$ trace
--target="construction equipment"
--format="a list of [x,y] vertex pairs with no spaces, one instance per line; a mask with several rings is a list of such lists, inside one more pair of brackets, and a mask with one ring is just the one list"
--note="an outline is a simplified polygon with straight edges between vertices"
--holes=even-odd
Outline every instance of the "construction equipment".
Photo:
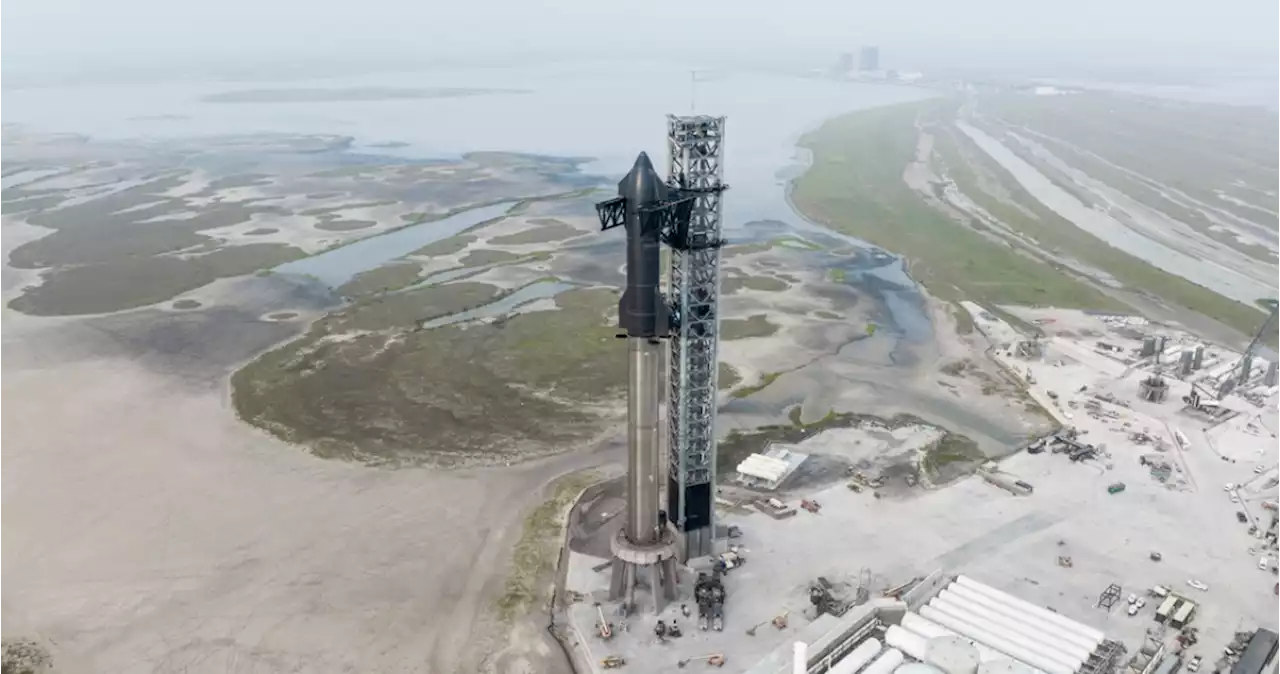
[[610,655],[601,660],[601,666],[605,669],[611,669],[620,668],[626,664],[626,660],[622,656],[614,655]]
[[596,603],[598,615],[598,621],[596,626],[598,634],[601,639],[608,640],[613,636],[612,626],[607,620],[603,612],[603,607],[600,603]]
[[800,504],[801,508],[811,513],[816,514],[820,511],[821,505],[816,500],[802,499]]
[[701,660],[706,661],[708,666],[721,667],[725,664],[726,659],[724,655],[719,653],[705,655],[687,658],[681,660],[676,663],[679,668],[685,668],[689,663]]
[[777,629],[781,630],[786,628],[788,624],[788,620],[789,610],[783,610],[785,611],[771,619],[771,624]]
[[1058,556],[1057,562],[1060,567],[1069,568],[1073,568],[1073,562],[1071,556]]
[[713,569],[711,576],[700,572],[694,587],[694,595],[699,609],[699,628],[704,631],[710,627],[716,631],[721,631],[723,627],[723,604],[725,597],[725,592],[721,579],[719,570]]
[[758,628],[770,622],[769,620],[765,620],[750,627],[745,631],[748,636],[754,636]]
[[826,577],[820,576],[809,587],[809,600],[815,610],[815,618],[826,613],[837,617],[843,615],[853,604],[848,597],[848,585],[842,583],[840,592]]

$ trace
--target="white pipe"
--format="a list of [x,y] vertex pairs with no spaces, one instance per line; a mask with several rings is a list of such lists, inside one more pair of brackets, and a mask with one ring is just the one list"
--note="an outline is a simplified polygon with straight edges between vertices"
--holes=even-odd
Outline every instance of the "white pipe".
[[1033,627],[1047,633],[1051,632],[1061,640],[1081,648],[1088,649],[1091,654],[1101,642],[1074,631],[1064,630],[1060,626],[1028,613],[990,596],[977,591],[969,587],[953,584],[939,595],[963,600],[1013,618],[1029,627]]
[[980,592],[1001,600],[1006,603],[1058,625],[1064,629],[1082,634],[1101,643],[1106,636],[1103,632],[1061,615],[1030,603],[960,574],[955,581],[963,586],[968,586]]
[[1022,639],[1062,655],[1066,659],[1083,663],[1094,650],[1090,648],[1085,648],[1063,640],[1053,631],[1047,631],[1040,629],[1029,621],[1014,616],[1010,616],[955,595],[941,594],[930,603],[936,603],[937,607],[959,615],[963,612],[974,615],[999,627]]
[[887,644],[900,650],[908,656],[918,661],[923,661],[925,657],[928,639],[897,625],[891,625],[886,631],[884,640]]
[[[996,649],[1014,655],[1008,648],[1012,648],[1045,662],[1052,662],[1062,666],[1073,672],[1078,670],[1082,662],[1048,649],[1037,643],[1023,639],[997,625],[965,611],[961,611],[948,607],[932,605],[927,607],[958,620],[962,623],[977,629],[984,635],[981,639],[978,634],[969,634],[957,626],[957,629],[971,638],[986,643]],[[1032,664],[1039,666],[1038,663],[1026,660]]]
[[1049,674],[1074,674],[1074,670],[1067,666],[1054,660],[1037,655],[997,637],[956,617],[928,606],[921,608],[922,615],[969,638],[982,643],[1011,657],[1026,663]]
[[804,642],[798,641],[794,643],[793,652],[793,661],[792,674],[807,674],[808,670],[807,646]]
[[[949,636],[958,636],[966,638],[949,629],[945,628],[914,613],[906,613],[902,621],[902,626],[908,630],[928,640],[934,638]],[[978,649],[980,661],[984,662],[1010,659],[1007,655],[994,650],[981,643],[970,641]]]
[[830,667],[829,674],[853,674],[879,655],[882,649],[882,645],[880,641],[874,638],[869,638]]
[[864,674],[891,674],[905,659],[901,651],[892,648],[886,650],[861,673]]

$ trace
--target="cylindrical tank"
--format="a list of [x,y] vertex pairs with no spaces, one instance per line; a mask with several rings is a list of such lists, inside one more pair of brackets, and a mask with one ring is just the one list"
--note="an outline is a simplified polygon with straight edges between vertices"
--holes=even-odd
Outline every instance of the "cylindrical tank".
[[[902,626],[910,631],[927,639],[948,636],[959,636],[953,631],[937,624],[914,613],[906,613],[902,621]],[[1007,655],[994,650],[982,644],[973,642],[979,653],[980,661],[1007,659]]]
[[929,606],[925,606],[920,611],[923,616],[955,631],[960,635],[968,637],[1008,656],[1022,661],[1049,674],[1074,674],[1074,669],[1069,666],[1054,659],[1046,658],[990,633],[963,620]]
[[928,639],[897,625],[890,625],[886,631],[885,636],[885,643],[900,650],[906,655],[916,660],[924,661]]
[[929,640],[927,644],[925,661],[941,670],[947,674],[976,674],[979,663],[979,655],[976,648],[967,640],[960,637],[940,637]]
[[[1038,666],[1038,662],[1023,657],[1021,653],[1032,654],[1041,661],[1051,661],[1061,665],[1073,672],[1077,670],[1081,663],[1057,652],[1043,647],[1040,643],[1028,640],[1000,626],[966,611],[931,604],[927,607],[938,611],[980,631],[982,636],[957,628],[961,635],[986,644],[1013,657]],[[1017,653],[1010,651],[1010,648],[1017,649]]]
[[1096,641],[1094,643],[1101,643],[1105,636],[1102,632],[1081,623],[1025,601],[960,574],[955,582],[963,586],[967,586],[1000,600],[1014,607],[1036,616],[1041,617],[1051,623],[1058,625],[1068,631],[1077,632]]
[[862,674],[891,674],[905,659],[901,651],[893,648],[887,649],[869,665],[865,669]]
[[942,609],[959,615],[963,612],[979,617],[1007,630],[1032,643],[1038,643],[1069,660],[1083,662],[1093,651],[1092,647],[1087,648],[1059,637],[1061,630],[1042,627],[1031,619],[1023,619],[977,602],[968,600],[960,595],[947,591],[937,596],[931,603]]
[[923,663],[907,663],[899,666],[894,672],[894,674],[946,674],[943,671],[931,665]]
[[878,639],[868,638],[841,659],[833,664],[830,670],[830,674],[853,674],[875,658],[882,651],[882,644]]
[[980,674],[1033,674],[1034,670],[1026,665],[1018,661],[1010,659],[1003,659],[980,663],[977,672]]
[[1065,630],[1059,626],[1040,617],[1020,610],[987,594],[982,593],[970,587],[953,584],[937,596],[949,599],[963,600],[963,603],[978,605],[1014,619],[1025,627],[1052,634],[1061,642],[1085,649],[1089,653],[1096,649],[1099,642],[1077,632]]

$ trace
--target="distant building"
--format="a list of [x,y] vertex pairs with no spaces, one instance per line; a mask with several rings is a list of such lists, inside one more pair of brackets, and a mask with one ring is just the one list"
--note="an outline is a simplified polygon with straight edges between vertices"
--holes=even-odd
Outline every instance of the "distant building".
[[854,57],[852,53],[841,53],[835,67],[835,73],[838,75],[846,75],[854,71]]
[[866,46],[861,49],[858,66],[858,70],[864,72],[880,70],[879,57],[879,49],[875,46]]

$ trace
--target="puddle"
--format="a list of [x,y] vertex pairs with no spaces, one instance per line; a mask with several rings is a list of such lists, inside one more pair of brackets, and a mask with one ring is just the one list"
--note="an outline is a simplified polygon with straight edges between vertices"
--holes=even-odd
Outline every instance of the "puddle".
[[469,310],[423,322],[420,327],[424,329],[431,329],[468,321],[508,314],[517,307],[528,302],[551,297],[577,286],[559,281],[544,281],[528,285],[497,301]]
[[502,216],[517,202],[513,201],[467,210],[443,219],[422,223],[384,234],[370,237],[332,250],[276,267],[277,273],[313,276],[332,288],[341,286],[357,275],[404,256],[424,246],[455,235],[482,222]]

